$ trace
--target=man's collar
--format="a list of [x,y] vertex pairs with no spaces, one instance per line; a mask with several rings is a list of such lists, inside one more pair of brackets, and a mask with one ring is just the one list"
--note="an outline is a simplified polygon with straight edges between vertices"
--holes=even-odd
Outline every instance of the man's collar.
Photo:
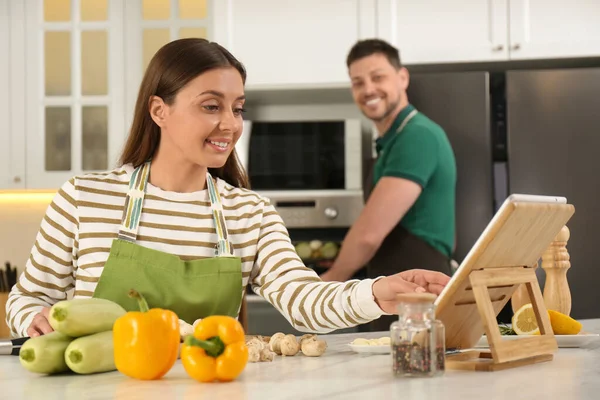
[[408,116],[415,108],[410,102],[409,104],[402,109],[398,114],[389,129],[385,132],[383,136],[379,137],[375,140],[376,148],[378,154],[390,142],[395,135],[397,130]]

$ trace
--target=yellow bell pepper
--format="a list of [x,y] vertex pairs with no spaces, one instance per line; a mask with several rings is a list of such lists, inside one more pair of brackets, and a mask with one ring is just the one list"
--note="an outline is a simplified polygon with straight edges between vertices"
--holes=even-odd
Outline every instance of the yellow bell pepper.
[[186,337],[181,350],[181,361],[188,375],[199,382],[232,381],[242,373],[248,361],[248,351],[245,341],[245,335],[242,325],[234,318],[227,316],[210,316],[201,320],[194,329],[194,334]]
[[178,316],[173,311],[157,308],[150,309],[144,297],[135,290],[131,290],[129,296],[136,299],[139,305],[140,311],[133,311],[127,313],[116,320],[113,327],[114,356],[116,369],[128,377],[143,380],[152,380],[159,379],[167,373],[173,366],[177,358],[180,343],[179,322]]

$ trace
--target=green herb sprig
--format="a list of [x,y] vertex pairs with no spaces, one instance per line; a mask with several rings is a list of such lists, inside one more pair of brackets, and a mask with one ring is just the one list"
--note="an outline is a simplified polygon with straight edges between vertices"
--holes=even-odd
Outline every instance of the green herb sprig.
[[515,331],[509,326],[507,324],[503,323],[499,325],[499,328],[501,335],[516,335]]

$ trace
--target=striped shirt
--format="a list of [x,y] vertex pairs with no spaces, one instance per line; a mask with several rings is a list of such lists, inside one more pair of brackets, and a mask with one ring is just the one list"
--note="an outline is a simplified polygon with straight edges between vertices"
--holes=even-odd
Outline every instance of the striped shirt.
[[[117,238],[130,177],[134,170],[131,165],[125,165],[110,172],[77,176],[65,183],[56,194],[43,219],[24,272],[10,293],[7,305],[7,323],[13,335],[24,336],[34,316],[44,307],[66,299],[92,296],[110,251],[112,241]],[[313,270],[305,266],[296,253],[282,219],[267,198],[249,190],[233,187],[221,179],[217,179],[217,188],[222,198],[225,219],[235,255],[242,259],[243,287],[250,285],[253,291],[268,301],[299,331],[323,333],[368,322],[384,314],[373,299],[372,289],[373,280],[338,282],[322,282]],[[190,193],[167,192],[148,182],[139,228],[137,243],[142,246],[176,255],[185,260],[213,257],[217,238],[207,190]]]

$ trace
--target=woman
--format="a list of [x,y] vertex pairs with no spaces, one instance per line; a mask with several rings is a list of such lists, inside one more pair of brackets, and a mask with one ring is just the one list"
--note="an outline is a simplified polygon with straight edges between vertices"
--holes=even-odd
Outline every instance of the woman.
[[238,315],[244,289],[248,285],[277,308],[295,328],[303,331],[326,332],[368,322],[386,313],[395,313],[395,294],[414,290],[439,293],[450,278],[442,274],[416,270],[376,280],[325,283],[310,269],[304,266],[295,252],[282,220],[268,200],[249,190],[247,178],[237,159],[234,146],[241,133],[246,73],[242,65],[223,47],[202,39],[183,39],[166,44],[152,59],[141,84],[131,131],[120,160],[120,167],[106,173],[77,176],[64,184],[49,207],[24,272],[10,294],[7,304],[7,321],[13,334],[33,337],[52,331],[47,319],[49,306],[70,296],[107,298],[120,304],[127,310],[135,309],[135,303],[127,297],[128,289],[134,288],[143,293],[151,306],[171,309],[189,324],[210,314]]

